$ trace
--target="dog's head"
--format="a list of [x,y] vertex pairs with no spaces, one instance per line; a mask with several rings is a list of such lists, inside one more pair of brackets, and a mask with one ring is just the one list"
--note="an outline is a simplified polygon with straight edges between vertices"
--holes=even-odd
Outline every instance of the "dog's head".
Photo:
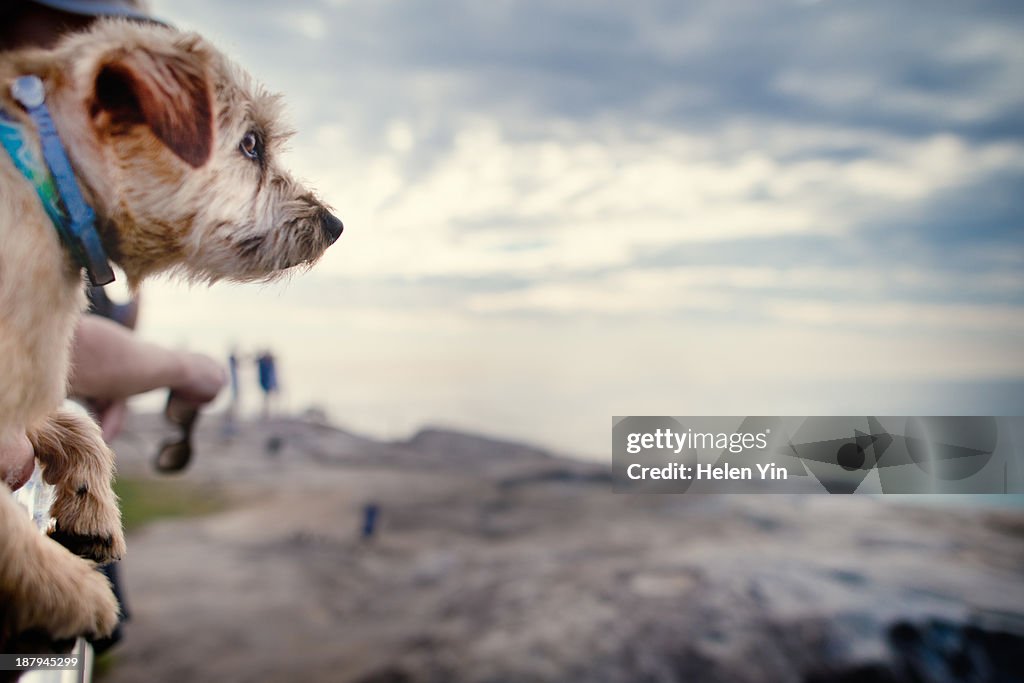
[[293,266],[314,263],[339,236],[343,225],[310,191],[292,178],[279,161],[281,146],[288,136],[280,119],[280,103],[199,36],[162,27],[108,20],[65,40],[55,50],[58,86],[54,90],[55,117],[78,173],[99,214],[101,235],[110,257],[122,267],[133,285],[151,273],[172,270],[195,280],[266,280]]

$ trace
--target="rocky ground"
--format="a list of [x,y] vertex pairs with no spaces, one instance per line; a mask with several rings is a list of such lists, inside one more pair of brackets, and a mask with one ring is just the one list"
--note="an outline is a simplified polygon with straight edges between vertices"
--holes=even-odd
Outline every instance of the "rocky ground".
[[[867,682],[1024,681],[1024,512],[897,505],[861,497],[613,495],[608,468],[550,456],[530,447],[438,430],[422,432],[407,443],[380,443],[309,421],[287,420],[245,427],[243,436],[224,444],[210,419],[198,437],[196,461],[180,479],[231,503],[216,515],[153,523],[129,535],[129,556],[123,566],[132,619],[102,681],[332,681],[358,683],[638,682],[715,681]],[[154,418],[137,418],[117,447],[124,477],[154,477],[148,461],[157,438]],[[371,501],[380,507],[379,534],[368,542],[359,535],[363,507]]]

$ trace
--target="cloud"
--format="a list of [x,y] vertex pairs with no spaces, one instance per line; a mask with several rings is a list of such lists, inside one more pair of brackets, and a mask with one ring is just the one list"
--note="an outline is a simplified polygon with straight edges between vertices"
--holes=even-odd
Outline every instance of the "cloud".
[[[416,282],[447,277],[456,300],[495,309],[498,292],[472,297],[481,278],[496,276],[517,284],[502,295],[505,308],[549,310],[557,298],[607,288],[600,277],[634,276],[652,268],[751,267],[784,271],[821,264],[839,274],[875,266],[872,288],[883,282],[892,296],[905,295],[886,274],[907,267],[941,281],[949,271],[986,269],[1000,281],[1016,281],[1024,240],[1020,224],[1024,203],[1015,191],[1024,172],[1024,136],[1012,135],[1004,119],[1024,98],[1012,84],[1024,79],[1024,33],[1006,18],[1014,6],[994,2],[970,9],[958,3],[934,3],[926,14],[881,2],[763,3],[570,3],[351,2],[245,14],[251,42],[242,44],[251,66],[299,94],[288,99],[302,124],[291,159],[347,221],[346,243],[326,256],[317,274]],[[190,10],[215,30],[238,33],[237,6],[199,3]],[[936,286],[934,298],[1013,300],[1005,289],[983,287],[984,277],[955,292]],[[327,27],[330,40],[314,42],[278,28]],[[824,290],[837,301],[863,287],[851,281],[846,292],[805,282],[805,291]],[[604,297],[605,307],[626,306],[627,296]]]
[[[528,129],[539,119],[579,121],[607,119],[704,131],[741,118],[864,127],[925,135],[947,132],[973,139],[1018,137],[1024,126],[1017,116],[1024,94],[1009,85],[1024,78],[1019,8],[1008,2],[971,3],[934,2],[927,9],[875,0],[807,5],[795,2],[642,2],[626,4],[577,0],[554,4],[532,0],[481,4],[467,0],[388,2],[362,0],[282,9],[275,3],[205,3],[190,0],[165,7],[167,13],[230,39],[245,62],[276,86],[299,93],[310,83],[337,88],[339,97],[330,114],[379,136],[395,112],[415,112],[444,134],[460,127],[459,114],[469,112],[518,122]],[[311,42],[301,34],[281,34],[287,24],[329,29],[324,39]]]
[[[406,277],[506,275],[539,279],[669,264],[692,266],[717,243],[724,244],[716,258],[744,262],[758,257],[766,267],[782,268],[819,260],[823,248],[832,251],[831,261],[845,268],[875,264],[897,270],[901,263],[934,264],[936,250],[943,254],[967,223],[955,224],[956,217],[972,209],[978,219],[1004,217],[1004,225],[987,230],[998,244],[1020,245],[1020,232],[1009,221],[1017,210],[1011,182],[997,192],[992,177],[1014,178],[1021,170],[1024,148],[1005,142],[971,146],[952,136],[907,140],[837,132],[843,144],[864,150],[856,156],[806,156],[806,142],[785,131],[730,132],[746,145],[711,144],[706,137],[666,132],[654,143],[622,133],[529,141],[510,140],[492,123],[484,120],[458,134],[449,150],[425,172],[411,175],[392,151],[366,161],[363,167],[338,171],[342,161],[320,168],[308,161],[313,155],[296,154],[305,176],[327,179],[325,195],[342,210],[351,229],[345,249],[329,253],[321,270],[356,277]],[[771,240],[789,240],[795,247],[787,251],[763,246]],[[825,244],[811,250],[803,247],[815,236]],[[980,242],[977,229],[963,240]],[[976,202],[998,193],[1002,201]]]
[[[532,391],[569,400],[570,386],[596,386],[609,397],[586,410],[664,406],[675,396],[670,387],[695,377],[726,406],[742,378],[760,377],[749,393],[784,400],[772,382],[826,383],[883,369],[894,378],[1023,376],[1024,360],[1019,351],[1024,315],[1024,89],[1024,4],[992,0],[895,5],[884,0],[680,2],[410,0],[406,2],[352,1],[291,4],[187,1],[157,4],[169,18],[209,34],[287,99],[298,132],[288,162],[333,205],[346,224],[346,234],[313,271],[267,302],[267,290],[214,298],[234,312],[231,325],[210,312],[208,339],[259,335],[270,312],[286,321],[273,343],[288,347],[287,329],[315,339],[316,352],[302,351],[304,381],[339,400],[324,380],[339,343],[367,369],[346,366],[346,378],[385,407],[388,395],[427,393],[422,381],[439,382],[448,415],[476,422],[530,420],[510,406]],[[472,377],[515,388],[508,404],[477,413]],[[154,330],[188,330],[189,311],[175,311],[173,290],[160,290]],[[371,367],[399,367],[422,383],[372,377]],[[602,364],[615,353],[630,361],[617,371]],[[428,417],[430,407],[407,405],[408,413]],[[790,401],[796,412],[828,411]]]
[[313,11],[293,9],[280,12],[280,18],[282,25],[290,29],[304,39],[319,41],[327,37],[329,29],[324,16]]

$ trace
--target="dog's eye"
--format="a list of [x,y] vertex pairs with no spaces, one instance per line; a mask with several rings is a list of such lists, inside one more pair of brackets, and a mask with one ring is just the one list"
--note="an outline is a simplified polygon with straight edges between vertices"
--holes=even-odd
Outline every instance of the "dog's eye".
[[254,160],[258,160],[260,157],[260,147],[259,140],[256,134],[252,132],[248,132],[243,138],[239,146],[240,151],[247,157]]

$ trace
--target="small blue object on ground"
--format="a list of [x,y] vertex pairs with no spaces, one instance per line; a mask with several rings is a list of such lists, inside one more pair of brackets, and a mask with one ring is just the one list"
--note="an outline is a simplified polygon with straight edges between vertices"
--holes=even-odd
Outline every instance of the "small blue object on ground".
[[377,520],[379,516],[379,506],[375,503],[369,503],[364,506],[362,537],[365,540],[371,539],[374,535],[376,530]]

